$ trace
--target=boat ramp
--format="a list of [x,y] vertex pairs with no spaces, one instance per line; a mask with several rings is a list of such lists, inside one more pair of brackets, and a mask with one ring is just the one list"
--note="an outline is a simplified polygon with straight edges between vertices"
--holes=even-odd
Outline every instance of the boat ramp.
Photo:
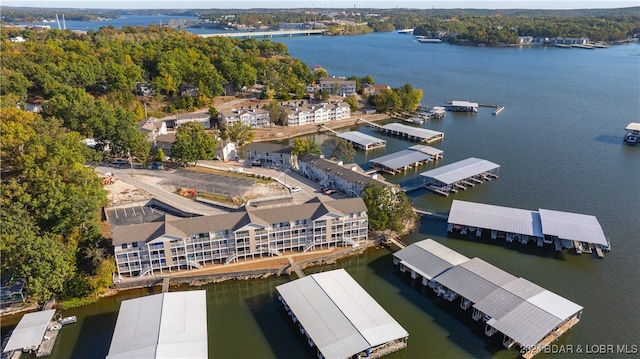
[[493,179],[498,178],[497,172],[501,166],[486,160],[471,157],[467,159],[424,172],[420,174],[425,180],[425,188],[440,195],[447,196],[451,193],[456,193],[460,190],[466,189]]
[[595,253],[598,258],[604,258],[604,252],[610,250],[610,242],[605,236],[597,220],[594,216],[552,210],[540,209],[536,211],[454,200],[452,204],[448,220],[448,233],[454,233],[465,237],[478,238],[486,237],[492,240],[503,239],[508,243],[534,244],[538,247],[551,246],[559,252],[565,249],[572,250],[575,254],[590,253]]
[[393,262],[404,273],[409,272],[412,279],[419,280],[423,286],[432,289],[436,296],[451,302],[459,299],[460,307],[471,319],[484,324],[484,335],[491,337],[498,333],[502,334],[502,343],[505,348],[518,347],[529,359],[539,352],[528,350],[534,348],[542,349],[579,322],[583,307],[557,294],[543,288],[523,278],[516,277],[476,257],[470,259],[431,239],[426,239],[409,246],[393,254]]

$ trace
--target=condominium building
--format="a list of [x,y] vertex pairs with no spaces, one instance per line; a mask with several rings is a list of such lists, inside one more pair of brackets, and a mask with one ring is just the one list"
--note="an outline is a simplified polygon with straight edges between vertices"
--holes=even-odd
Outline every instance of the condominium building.
[[351,114],[350,108],[348,104],[344,102],[337,102],[313,104],[306,101],[294,101],[283,105],[283,108],[287,117],[287,126],[298,126],[310,124],[316,124],[349,118]]
[[220,112],[218,116],[220,123],[230,126],[238,122],[255,128],[268,127],[271,125],[269,111],[256,106],[255,108],[243,109],[234,109],[227,111]]
[[[365,205],[361,198],[331,199],[318,197],[302,204],[270,208],[245,208],[241,211],[218,215],[181,218],[163,212],[156,207],[136,208],[110,208],[107,212],[110,222],[117,269],[120,276],[137,276],[198,268],[206,264],[225,264],[235,261],[281,255],[283,251],[305,251],[361,244],[368,240],[368,219]],[[133,220],[132,212],[141,218]]]
[[331,94],[342,96],[348,96],[356,94],[356,81],[352,80],[347,80],[343,77],[324,77],[319,79],[320,87],[321,85],[322,90],[325,90]]

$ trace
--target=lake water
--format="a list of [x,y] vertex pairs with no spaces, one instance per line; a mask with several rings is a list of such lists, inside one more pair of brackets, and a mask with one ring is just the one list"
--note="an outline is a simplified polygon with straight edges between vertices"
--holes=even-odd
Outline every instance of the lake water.
[[[390,33],[341,37],[309,37],[273,38],[286,44],[292,56],[302,59],[309,65],[321,64],[334,76],[371,75],[378,83],[397,87],[407,83],[424,91],[423,105],[443,105],[449,100],[462,100],[506,106],[498,116],[492,116],[490,108],[481,108],[477,114],[448,114],[445,119],[426,123],[424,127],[446,133],[444,140],[431,145],[445,151],[437,166],[475,156],[501,165],[499,179],[446,198],[420,191],[409,196],[416,206],[447,212],[453,199],[457,199],[533,210],[541,208],[595,215],[614,249],[603,259],[540,250],[516,244],[494,244],[447,237],[446,222],[424,218],[418,230],[402,239],[408,244],[429,237],[469,257],[479,257],[516,276],[521,276],[584,307],[582,320],[555,344],[588,345],[640,345],[640,204],[640,146],[626,146],[622,140],[627,123],[640,119],[640,47],[637,43],[596,50],[545,48],[486,48],[414,43],[411,36]],[[399,274],[391,262],[391,250],[377,249],[334,265],[313,270],[324,270],[343,267],[410,333],[407,348],[387,358],[516,358],[517,351],[502,350],[499,344],[488,342],[477,323],[464,318],[456,306],[437,299]],[[280,277],[257,281],[235,281],[204,286],[207,291],[209,350],[211,358],[291,358],[316,357],[277,303],[274,287],[289,279]],[[91,305],[67,311],[63,315],[79,315],[78,324],[62,330],[52,358],[98,358],[107,355],[120,301],[151,293],[151,290],[124,292]],[[368,159],[410,147],[411,143],[384,136],[362,126],[358,130],[388,140],[387,148],[357,155],[356,161],[366,167]],[[415,180],[419,173],[434,167],[432,163],[401,175],[387,177],[390,182],[400,183]],[[20,318],[3,319],[3,333]],[[325,135],[310,136],[321,143]]]

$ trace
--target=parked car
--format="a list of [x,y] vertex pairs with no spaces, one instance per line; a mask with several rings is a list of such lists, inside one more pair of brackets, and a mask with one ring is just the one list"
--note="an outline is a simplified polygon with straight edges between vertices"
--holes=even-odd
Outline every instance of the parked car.
[[290,189],[291,193],[299,192],[302,189],[298,186],[294,186],[296,187],[293,187]]

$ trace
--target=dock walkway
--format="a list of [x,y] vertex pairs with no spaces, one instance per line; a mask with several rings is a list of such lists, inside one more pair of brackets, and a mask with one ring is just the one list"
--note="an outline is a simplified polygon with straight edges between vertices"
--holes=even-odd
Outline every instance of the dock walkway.
[[287,256],[287,258],[290,264],[290,268],[297,274],[298,278],[302,278],[306,276],[305,275],[303,271],[300,268],[297,263],[296,264],[290,256]]
[[539,343],[527,352],[521,356],[525,359],[530,359],[534,356],[539,353],[551,343],[556,340],[573,326],[578,323],[580,319],[578,317],[574,317],[561,326],[555,331],[550,334]]
[[[51,354],[60,330],[49,330],[45,332],[44,338],[38,349],[36,353],[36,357],[43,357],[48,356]],[[49,323],[49,327],[59,323],[57,321],[53,321]]]

